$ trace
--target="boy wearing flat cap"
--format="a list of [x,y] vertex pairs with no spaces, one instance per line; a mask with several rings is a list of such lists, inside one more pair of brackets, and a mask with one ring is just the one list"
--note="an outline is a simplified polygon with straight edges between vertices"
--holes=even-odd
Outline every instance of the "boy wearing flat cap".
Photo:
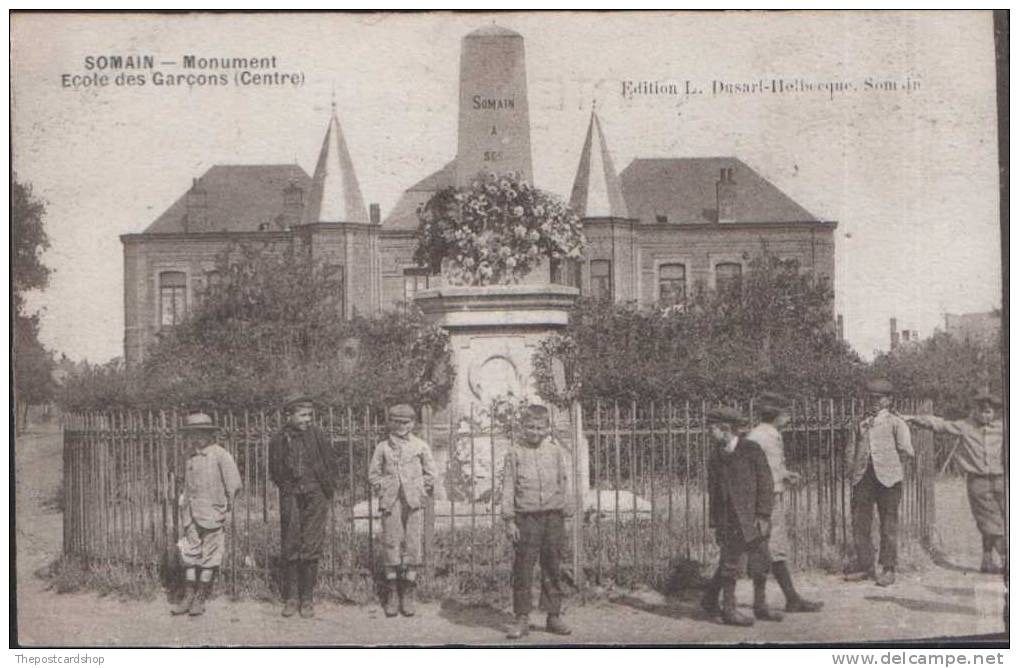
[[186,590],[183,597],[171,610],[172,615],[202,615],[205,611],[205,602],[211,590],[215,575],[221,565],[225,546],[226,521],[233,506],[235,496],[241,488],[241,478],[234,460],[227,450],[215,443],[218,430],[209,416],[203,413],[192,413],[186,417],[180,429],[187,450],[184,477],[184,489],[179,500],[183,517],[184,532],[177,545],[184,565]]
[[338,476],[338,465],[330,439],[314,423],[315,401],[307,395],[297,393],[285,401],[286,424],[269,440],[269,476],[279,490],[281,542],[283,617],[290,617],[298,613],[305,618],[314,617],[314,590],[317,583],[318,564],[323,552],[329,504],[332,500]]
[[857,558],[856,567],[845,576],[845,581],[862,581],[875,577],[874,554],[871,533],[874,507],[877,507],[880,530],[880,561],[883,571],[875,580],[880,587],[894,585],[897,560],[898,516],[902,493],[903,460],[914,456],[909,427],[903,418],[891,411],[893,387],[887,380],[879,379],[868,382],[867,386],[870,402],[866,417],[857,425],[854,445],[846,450],[849,457],[848,470],[852,486],[851,499],[853,532]]
[[713,446],[708,463],[709,526],[715,530],[720,553],[717,577],[722,592],[721,619],[727,625],[752,626],[755,619],[736,611],[735,589],[743,558],[747,558],[747,569],[754,582],[754,614],[759,620],[780,621],[782,615],[769,609],[766,602],[764,585],[771,562],[768,546],[774,491],[773,478],[764,452],[758,444],[737,435],[737,430],[746,421],[738,410],[726,406],[709,410],[705,417]]
[[378,498],[382,519],[385,572],[384,610],[387,617],[394,617],[399,613],[411,617],[416,613],[414,595],[418,570],[422,562],[423,548],[424,506],[427,497],[434,493],[435,469],[429,445],[412,433],[415,423],[415,411],[408,404],[397,404],[388,409],[388,437],[376,445],[369,469],[369,481]]
[[514,547],[514,557],[512,574],[514,622],[507,636],[514,640],[529,634],[529,615],[532,608],[532,585],[535,562],[540,562],[542,599],[547,609],[546,631],[558,635],[568,635],[572,632],[561,619],[562,593],[560,582],[560,562],[565,533],[565,518],[572,516],[573,503],[570,489],[566,453],[550,433],[549,413],[547,407],[535,404],[528,407],[523,417],[520,437],[506,453],[503,470],[501,510],[508,536]]
[[994,563],[993,551],[998,551],[1003,565],[1007,563],[1007,549],[1005,541],[1004,520],[1005,491],[1003,457],[1003,426],[997,411],[1001,406],[1001,399],[985,390],[973,397],[971,414],[963,420],[947,420],[933,415],[908,417],[908,422],[919,426],[960,437],[954,451],[956,462],[966,474],[968,498],[973,516],[982,537],[982,555],[981,573],[1001,573],[1001,568]]

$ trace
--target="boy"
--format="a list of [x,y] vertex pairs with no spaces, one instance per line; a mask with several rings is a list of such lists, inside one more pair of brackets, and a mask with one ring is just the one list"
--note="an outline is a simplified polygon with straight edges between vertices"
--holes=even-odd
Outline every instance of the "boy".
[[961,437],[955,451],[958,464],[966,474],[968,498],[973,516],[982,537],[982,552],[981,573],[1000,573],[1002,569],[994,564],[993,552],[998,550],[1003,566],[1007,561],[1007,552],[1004,536],[1004,468],[1002,464],[1003,430],[1001,421],[995,411],[1002,405],[999,398],[987,392],[981,392],[974,397],[970,416],[962,420],[949,421],[936,416],[914,416],[907,418],[909,422],[938,432],[952,434]]
[[502,513],[508,536],[514,547],[514,558],[512,570],[514,622],[507,636],[513,640],[529,634],[529,616],[532,606],[531,588],[535,561],[540,561],[542,598],[547,606],[546,631],[559,635],[568,635],[572,632],[561,619],[560,559],[565,533],[565,518],[572,515],[572,502],[568,479],[568,463],[562,448],[551,436],[548,409],[540,405],[531,405],[526,410],[522,422],[520,439],[507,451],[503,468]]
[[873,509],[877,505],[880,528],[880,560],[882,572],[876,579],[877,585],[885,587],[894,584],[897,558],[898,516],[902,493],[903,459],[914,457],[909,428],[905,420],[891,411],[893,388],[888,380],[879,379],[868,382],[867,387],[871,402],[866,416],[858,426],[854,447],[846,449],[850,459],[847,470],[852,484],[851,500],[853,532],[857,558],[856,568],[848,573],[844,579],[849,582],[866,580],[874,577],[874,549],[871,537]]
[[387,617],[395,617],[400,612],[407,617],[415,615],[414,589],[416,585],[417,571],[422,562],[422,547],[425,498],[434,492],[435,469],[429,445],[412,433],[415,422],[415,411],[405,403],[388,408],[388,438],[378,443],[374,451],[369,470],[369,481],[379,501],[382,520],[385,572],[385,597],[384,610]]
[[235,496],[241,490],[241,477],[232,456],[223,448],[215,443],[217,428],[210,417],[203,413],[192,413],[186,417],[180,429],[187,449],[184,478],[184,489],[178,501],[182,511],[184,532],[177,544],[185,567],[186,590],[183,597],[171,610],[172,614],[198,616],[205,613],[205,602],[211,590],[215,574],[221,564],[225,547],[226,520],[232,508]]
[[269,476],[279,491],[282,566],[281,591],[284,602],[282,616],[290,617],[298,613],[304,618],[314,617],[314,591],[317,581],[318,563],[323,551],[328,510],[338,477],[338,466],[333,448],[327,436],[313,423],[315,403],[309,395],[297,394],[285,401],[286,424],[269,440]]
[[778,621],[782,616],[769,610],[766,603],[764,585],[771,560],[768,550],[768,540],[774,493],[774,484],[765,454],[757,443],[738,436],[736,431],[744,422],[743,416],[733,408],[721,407],[710,410],[705,417],[713,445],[708,464],[709,526],[715,529],[720,552],[717,578],[722,594],[721,621],[729,625],[752,626],[755,619],[736,611],[735,588],[743,556],[747,558],[747,568],[754,582],[754,613],[758,619]]

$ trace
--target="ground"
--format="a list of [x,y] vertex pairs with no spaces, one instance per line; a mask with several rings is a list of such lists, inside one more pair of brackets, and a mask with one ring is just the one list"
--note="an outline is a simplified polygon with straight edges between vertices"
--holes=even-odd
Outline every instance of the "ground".
[[[347,606],[322,603],[314,620],[280,619],[278,605],[253,601],[231,602],[222,596],[212,601],[204,618],[171,618],[165,600],[124,602],[90,593],[56,594],[34,573],[57,557],[61,548],[61,516],[54,504],[61,477],[60,429],[51,426],[34,429],[17,439],[15,455],[18,642],[24,646],[128,646],[458,644],[551,644],[565,640],[536,630],[524,641],[504,640],[510,613],[490,607],[465,606],[449,601],[424,604],[416,618],[386,619],[378,605]],[[751,630],[721,626],[699,611],[695,598],[671,601],[650,590],[629,592],[604,601],[570,608],[566,618],[574,630],[569,643],[626,644],[805,642],[832,643],[914,639],[1001,633],[1001,578],[973,572],[979,561],[979,538],[966,507],[963,487],[958,481],[939,482],[937,511],[946,556],[923,572],[902,575],[895,587],[883,589],[871,584],[846,584],[838,577],[817,573],[797,575],[803,594],[826,601],[823,613],[790,615],[781,623],[758,622]],[[737,595],[745,604],[750,599],[749,582],[743,581]],[[770,599],[777,605],[781,596],[770,583]]]

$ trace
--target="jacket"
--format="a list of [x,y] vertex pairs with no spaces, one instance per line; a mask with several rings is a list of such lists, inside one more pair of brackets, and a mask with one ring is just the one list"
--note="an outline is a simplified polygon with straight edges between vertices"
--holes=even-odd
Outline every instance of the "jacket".
[[401,489],[407,505],[413,509],[421,508],[423,497],[432,494],[436,473],[430,448],[426,442],[410,433],[406,440],[391,436],[376,445],[369,468],[369,482],[379,498],[380,508],[384,511],[390,511],[396,503]]
[[946,420],[936,416],[916,416],[912,418],[916,423],[940,433],[947,433],[961,437],[961,441],[956,450],[956,460],[963,471],[969,475],[1002,475],[1004,472],[1002,452],[1003,444],[1003,426],[1001,420],[995,420],[986,425],[979,425],[973,419],[953,420]]
[[890,487],[900,482],[903,478],[903,470],[901,455],[914,456],[909,428],[904,419],[883,408],[875,415],[866,418],[859,423],[848,469],[851,473],[851,485],[857,484],[866,473],[868,465],[872,462],[876,477],[883,486]]
[[734,450],[730,454],[721,446],[713,448],[708,463],[709,520],[709,526],[716,529],[738,529],[747,543],[763,537],[759,534],[754,519],[770,519],[773,507],[774,485],[771,471],[765,453],[756,442],[740,437]]
[[242,486],[241,476],[234,460],[227,450],[217,444],[212,444],[205,448],[196,450],[189,456],[185,465],[185,488],[181,500],[185,516],[185,525],[193,521],[205,529],[217,529],[224,525],[231,503]]
[[338,464],[334,450],[327,436],[315,425],[311,425],[303,432],[287,424],[269,440],[269,477],[282,493],[293,493],[297,491],[297,472],[293,470],[291,463],[294,449],[301,446],[299,439],[304,439],[314,447],[309,448],[314,460],[308,463],[327,498],[333,498],[339,474]]
[[561,510],[566,516],[570,516],[573,508],[568,473],[568,465],[564,450],[555,439],[547,436],[536,448],[516,443],[507,451],[503,468],[502,499],[501,513],[504,519],[511,520],[519,513],[528,513]]
[[771,423],[761,422],[745,435],[746,439],[756,442],[765,454],[772,474],[776,493],[784,492],[787,488],[786,477],[789,473],[785,463],[784,444],[782,435]]

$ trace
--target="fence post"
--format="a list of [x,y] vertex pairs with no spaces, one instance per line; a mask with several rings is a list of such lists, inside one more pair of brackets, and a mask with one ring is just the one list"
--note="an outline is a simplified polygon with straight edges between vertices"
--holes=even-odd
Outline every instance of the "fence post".
[[582,527],[584,511],[584,486],[580,479],[581,473],[580,468],[583,433],[582,421],[583,417],[582,410],[579,400],[574,400],[571,406],[570,417],[573,439],[573,444],[571,461],[573,486],[573,501],[574,507],[572,527],[573,539],[573,575],[576,586],[582,590],[584,585],[582,555],[583,546],[582,539]]

